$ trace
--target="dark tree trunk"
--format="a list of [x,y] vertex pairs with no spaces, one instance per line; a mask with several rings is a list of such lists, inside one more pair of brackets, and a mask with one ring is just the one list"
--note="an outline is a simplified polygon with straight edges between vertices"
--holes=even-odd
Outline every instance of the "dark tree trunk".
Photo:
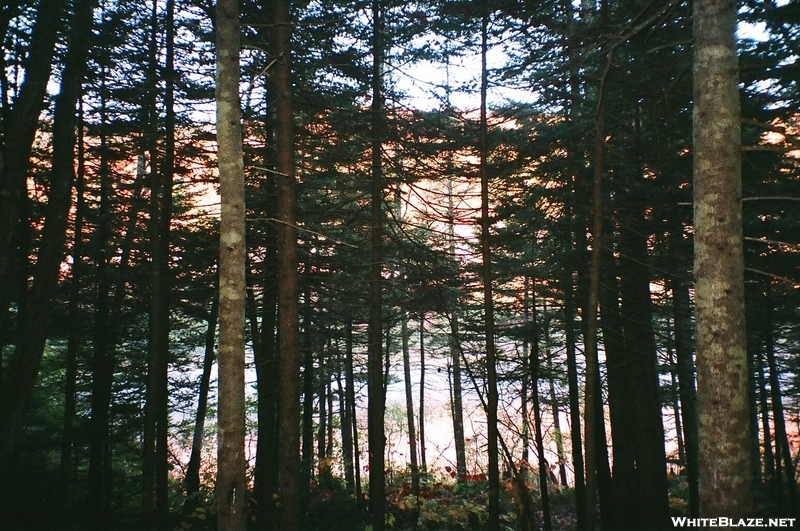
[[427,474],[426,446],[425,429],[425,374],[426,370],[424,337],[425,321],[424,314],[420,318],[419,343],[420,367],[420,384],[419,417],[420,461],[421,474]]
[[586,530],[586,499],[584,475],[583,444],[581,434],[581,414],[576,351],[575,324],[575,307],[573,289],[572,272],[565,266],[562,271],[561,285],[564,296],[564,310],[568,389],[570,413],[570,436],[572,451],[573,469],[575,473],[575,496],[577,529],[581,531]]
[[668,363],[670,368],[670,376],[669,399],[673,410],[676,434],[676,441],[678,449],[678,467],[685,467],[686,462],[685,445],[683,435],[681,412],[678,388],[678,370],[675,358],[672,342],[672,331],[668,320],[666,334],[667,348],[666,346]]
[[356,500],[360,511],[362,504],[362,499],[360,467],[360,449],[359,442],[357,410],[355,396],[355,385],[353,361],[353,336],[352,323],[349,319],[345,324],[345,336],[346,390],[349,414],[352,424],[353,456],[355,488]]
[[[779,371],[775,353],[775,346],[772,316],[772,305],[771,288],[768,285],[765,300],[766,312],[763,327],[765,349],[769,371],[769,377],[774,423],[775,427],[776,455],[777,460],[781,462],[783,470],[786,475],[787,499],[786,516],[794,517],[797,513],[797,484],[795,467],[791,457],[791,450],[786,429],[784,412],[780,387]],[[782,481],[779,476],[778,488],[782,490]]]
[[419,496],[419,492],[420,486],[417,453],[417,435],[415,423],[415,412],[413,402],[413,397],[411,375],[409,343],[408,313],[403,309],[402,324],[402,347],[407,419],[409,442],[409,451],[410,467],[412,483],[412,490],[415,496]]
[[697,399],[695,379],[694,357],[692,351],[692,336],[691,309],[688,282],[675,278],[672,283],[673,305],[673,315],[675,338],[675,346],[678,369],[679,388],[686,454],[686,472],[689,489],[689,504],[690,514],[694,517],[699,516],[699,462]]
[[327,397],[326,393],[327,389],[326,380],[330,377],[326,374],[327,369],[324,358],[320,355],[319,364],[319,375],[317,379],[317,387],[319,419],[317,433],[317,451],[318,477],[322,475],[323,470],[325,466],[327,434],[327,430],[328,426],[327,422],[328,418]]
[[[532,405],[534,412],[534,429],[538,460],[541,506],[542,506],[544,531],[552,531],[552,521],[550,511],[549,493],[548,488],[549,465],[545,457],[541,423],[540,400],[538,386],[540,359],[537,317],[536,316],[536,285],[534,279],[532,285],[532,297],[533,321],[532,348],[529,353],[530,364],[531,390]],[[527,279],[526,281],[526,292],[527,290]]]
[[314,394],[316,374],[315,373],[311,334],[311,306],[309,289],[307,279],[304,279],[303,316],[303,329],[302,346],[303,360],[302,381],[303,385],[302,394],[302,414],[301,423],[302,431],[301,442],[301,495],[303,499],[303,504],[307,503],[309,494],[309,486],[313,475],[314,449]]
[[347,394],[348,385],[345,366],[344,383],[342,383],[343,377],[342,370],[343,360],[340,352],[337,363],[337,378],[340,418],[341,422],[340,427],[340,435],[342,443],[342,464],[346,486],[349,493],[355,493],[355,480],[354,475],[352,418],[350,412],[350,403]]
[[245,425],[244,369],[246,290],[245,263],[245,203],[242,147],[241,112],[239,98],[239,3],[235,0],[217,0],[215,26],[217,55],[216,68],[217,135],[221,206],[220,228],[219,295],[220,313],[218,415],[218,471],[216,485],[218,505],[218,530],[223,531],[240,531],[247,528],[247,490],[244,453]]
[[287,0],[277,0],[274,4],[275,38],[275,63],[276,151],[276,163],[278,238],[277,266],[278,276],[278,312],[279,360],[281,371],[279,386],[279,427],[280,433],[279,464],[280,531],[297,531],[300,526],[300,458],[298,445],[299,437],[300,389],[298,271],[296,219],[295,166],[294,161],[295,149],[291,62],[291,24],[289,4]]
[[369,448],[369,490],[370,512],[373,531],[383,531],[386,497],[384,471],[385,438],[384,427],[385,393],[384,386],[382,337],[383,328],[382,307],[382,263],[383,215],[382,210],[384,179],[382,169],[383,121],[383,65],[384,61],[383,22],[382,0],[372,0],[373,35],[372,94],[371,157],[371,255],[368,342],[368,426]]
[[634,491],[635,497],[627,499],[625,512],[634,518],[630,523],[632,527],[643,529],[665,529],[670,527],[663,423],[661,413],[661,402],[658,392],[657,362],[651,320],[650,278],[647,266],[647,234],[642,213],[634,218],[625,216],[620,225],[621,316],[624,333],[624,351],[631,394],[625,397],[630,407],[631,416],[626,419],[631,425],[632,460],[635,471]]
[[[768,487],[772,491],[776,483],[776,467],[769,416],[770,411],[768,402],[769,398],[767,387],[767,379],[764,370],[764,356],[759,348],[756,361],[759,392],[759,399],[761,418],[761,422],[764,439],[763,445],[764,459],[764,477]],[[773,492],[773,497],[777,497],[779,493]]]
[[155,501],[154,525],[159,529],[167,529],[169,516],[168,479],[169,470],[168,453],[169,419],[168,408],[168,374],[170,335],[169,293],[170,289],[170,229],[172,214],[172,199],[175,139],[174,78],[174,0],[168,0],[166,4],[166,70],[164,159],[160,167],[156,162],[158,158],[156,140],[158,133],[158,120],[155,97],[157,93],[158,61],[157,50],[158,22],[157,1],[153,3],[151,43],[151,88],[152,94],[150,154],[151,165],[150,182],[151,193],[149,230],[152,256],[151,269],[151,294],[148,381],[148,404],[146,408],[147,415],[153,417],[145,422],[154,425],[155,444],[144,450],[154,449]]
[[[203,444],[203,438],[211,377],[211,372],[215,357],[215,346],[216,330],[219,312],[219,300],[217,292],[218,287],[215,285],[212,304],[206,320],[207,326],[205,338],[203,367],[198,394],[198,405],[195,417],[195,421],[190,458],[187,464],[184,479],[184,485],[187,495],[190,499],[193,494],[198,492],[200,487],[200,468]],[[189,507],[194,507],[195,503],[191,500]]]
[[76,194],[76,202],[72,256],[71,284],[68,315],[70,325],[65,372],[65,395],[60,468],[62,484],[67,511],[71,512],[72,498],[73,463],[75,436],[75,422],[77,410],[77,384],[78,360],[81,326],[81,288],[84,272],[84,220],[86,213],[83,110],[79,99],[77,151],[77,171],[75,188]]
[[500,515],[499,494],[500,490],[498,440],[498,395],[496,357],[494,339],[494,308],[493,304],[489,204],[488,148],[487,137],[487,98],[488,80],[487,59],[489,14],[488,5],[484,3],[481,24],[481,92],[479,149],[481,188],[481,242],[484,328],[486,355],[486,368],[487,402],[486,407],[488,439],[488,527],[489,531],[498,531],[500,527]]
[[[256,503],[256,524],[259,531],[268,531],[276,528],[279,514],[276,498],[279,488],[279,435],[278,416],[280,367],[277,352],[277,301],[278,297],[277,274],[277,230],[274,223],[269,223],[265,230],[265,253],[262,270],[261,328],[255,327],[252,333],[254,346],[257,384],[257,413],[258,425],[254,487],[254,496]],[[266,98],[265,135],[268,143],[263,151],[266,167],[274,167],[274,126],[272,114],[273,108],[273,91],[268,85]],[[260,184],[265,203],[263,214],[267,220],[276,216],[277,204],[275,176],[274,172],[268,172]]]

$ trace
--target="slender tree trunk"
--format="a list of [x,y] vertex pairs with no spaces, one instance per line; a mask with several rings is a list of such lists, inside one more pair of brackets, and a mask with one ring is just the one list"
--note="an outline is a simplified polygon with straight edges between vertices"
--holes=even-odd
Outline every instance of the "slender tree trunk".
[[342,384],[342,358],[340,353],[337,362],[337,378],[339,402],[340,419],[341,421],[340,425],[341,429],[340,435],[342,443],[342,463],[345,481],[348,492],[354,493],[355,489],[354,481],[353,458],[353,445],[352,418],[350,412],[350,404],[347,395],[347,382],[345,373],[345,385]]
[[494,311],[492,289],[492,276],[489,207],[489,194],[487,125],[487,99],[488,79],[487,60],[489,7],[484,1],[481,25],[481,93],[479,150],[481,186],[481,240],[484,325],[487,379],[487,394],[488,478],[489,482],[488,503],[488,531],[498,531],[500,527],[499,516],[500,509],[499,502],[500,484],[499,480],[498,427],[498,399],[496,359],[494,339]]
[[[114,361],[113,346],[109,347],[104,337],[108,321],[107,316],[109,307],[108,286],[109,288],[107,258],[103,257],[98,263],[98,293],[95,314],[95,332],[92,374],[92,385],[88,481],[90,513],[94,515],[94,528],[99,529],[104,526],[110,502],[108,498],[110,491],[110,478],[105,475],[105,464],[108,460],[110,416],[109,412],[114,369]],[[107,248],[103,247],[100,252],[105,254]],[[102,243],[108,243],[103,238]]]
[[328,378],[324,358],[320,355],[319,364],[319,375],[317,379],[317,387],[319,419],[317,433],[317,451],[318,477],[322,475],[323,470],[325,466],[327,431],[328,426],[327,423],[328,411],[327,407],[326,382]]
[[735,34],[737,4],[728,0],[694,0],[694,82],[693,99],[694,179],[694,212],[695,234],[694,259],[697,343],[697,386],[699,421],[700,516],[746,517],[752,513],[752,481],[749,464],[748,379],[744,305],[741,194],[741,116],[739,99]]
[[[159,326],[169,326],[164,321],[164,316],[168,315],[168,311],[162,311],[162,315],[157,315],[162,297],[163,289],[161,271],[158,267],[161,249],[157,241],[158,237],[159,197],[163,188],[163,182],[158,176],[159,167],[158,145],[159,127],[158,96],[158,0],[151,0],[150,25],[148,36],[148,55],[146,105],[143,113],[147,119],[144,133],[145,149],[149,155],[149,165],[148,186],[150,190],[149,217],[148,227],[150,234],[151,272],[151,283],[149,323],[148,365],[147,384],[145,393],[143,442],[142,523],[144,527],[160,529],[159,514],[154,511],[153,502],[157,496],[155,486],[161,471],[158,457],[157,446],[160,411],[160,373],[159,368],[160,346],[156,344],[164,335],[157,330]],[[169,348],[165,343],[163,349]]]
[[346,391],[349,410],[349,415],[352,421],[353,455],[355,478],[355,490],[357,505],[360,511],[362,505],[363,499],[361,487],[360,450],[358,428],[357,407],[355,396],[355,383],[353,361],[353,336],[352,323],[349,319],[345,324],[346,384]]
[[221,205],[220,228],[219,295],[220,313],[218,415],[218,471],[216,485],[218,505],[218,530],[223,531],[240,531],[247,528],[247,490],[244,451],[245,426],[244,373],[246,288],[245,265],[245,200],[242,149],[241,114],[239,98],[239,0],[217,0],[215,25],[217,53],[216,70],[217,134]]
[[[544,328],[545,353],[547,361],[548,379],[550,402],[553,419],[554,434],[556,442],[558,460],[559,476],[559,483],[565,487],[568,485],[566,465],[566,457],[564,447],[563,434],[561,424],[561,410],[559,401],[556,394],[555,381],[555,369],[553,364],[550,325],[550,321],[546,317]],[[545,299],[544,306],[545,312],[547,309],[547,304]]]
[[412,490],[415,496],[419,496],[420,485],[417,454],[417,434],[415,424],[415,419],[411,375],[409,343],[408,316],[407,311],[403,310],[402,322],[401,322],[403,365],[405,386],[406,404],[407,421],[409,441],[409,455],[411,471],[412,486]]
[[419,422],[420,456],[420,465],[422,474],[427,474],[426,444],[425,431],[425,374],[426,370],[424,334],[425,330],[425,320],[424,314],[420,316],[419,341],[420,369],[420,379]]
[[300,465],[299,444],[300,370],[297,235],[296,230],[295,149],[291,62],[291,24],[289,4],[287,0],[276,0],[274,5],[275,35],[275,66],[276,146],[277,218],[280,224],[278,228],[278,308],[279,361],[281,369],[279,388],[279,439],[280,525],[281,531],[297,531],[300,526],[300,490],[299,479]]
[[[775,455],[774,456],[772,441],[772,435],[770,426],[767,381],[764,371],[764,356],[760,349],[757,353],[757,372],[759,392],[759,398],[762,428],[764,436],[763,448],[764,456],[764,475],[768,488],[771,489],[775,486],[776,480]],[[777,497],[777,492],[773,494]]]
[[549,467],[544,454],[544,447],[542,433],[539,392],[538,388],[540,357],[537,319],[536,314],[536,284],[534,278],[532,287],[533,330],[532,347],[529,353],[531,372],[531,394],[534,413],[534,421],[535,441],[537,450],[539,474],[541,504],[543,513],[544,531],[552,531],[548,485]]
[[[761,485],[762,476],[761,463],[761,453],[759,427],[759,382],[757,376],[757,360],[759,356],[760,347],[758,339],[758,334],[748,334],[747,342],[748,344],[747,349],[749,405],[748,412],[750,427],[750,456],[751,476],[753,480],[753,488],[755,492]],[[750,331],[753,329],[751,325],[752,321],[749,317],[746,317],[746,325]]]
[[673,306],[673,316],[675,336],[675,346],[678,369],[679,391],[686,449],[686,472],[689,489],[689,504],[690,514],[694,517],[699,516],[699,452],[697,398],[695,379],[694,357],[692,351],[692,338],[691,309],[688,282],[675,278],[672,284]]
[[314,428],[313,424],[314,410],[314,392],[316,376],[311,337],[311,308],[309,286],[308,280],[304,277],[303,288],[303,307],[302,311],[303,323],[302,351],[303,359],[302,383],[301,452],[301,484],[300,489],[303,506],[307,503],[310,494],[309,489],[310,482],[313,476],[314,448]]
[[[467,474],[466,453],[464,432],[462,375],[460,355],[458,347],[455,343],[456,339],[454,335],[449,340],[450,358],[453,375],[453,384],[452,388],[454,439],[456,454],[456,467],[459,481],[463,481]],[[447,165],[448,233],[448,247],[450,259],[455,261],[456,257],[455,234],[455,211],[453,185],[452,153],[449,153]],[[459,331],[459,314],[457,297],[452,302],[452,328]],[[449,99],[449,80],[447,90]],[[451,105],[448,99],[447,106]]]
[[[797,512],[797,491],[796,469],[791,457],[791,450],[786,429],[784,412],[780,387],[779,372],[775,352],[775,347],[772,317],[772,304],[771,289],[768,285],[765,300],[766,313],[763,331],[767,357],[774,423],[775,424],[776,458],[782,462],[782,467],[786,475],[787,493],[787,515],[793,517]],[[778,484],[781,489],[782,480]]]
[[370,511],[373,531],[384,531],[385,498],[384,457],[385,449],[384,416],[385,405],[382,338],[383,325],[382,314],[382,216],[382,209],[384,181],[382,169],[383,121],[383,28],[383,12],[381,0],[372,0],[373,29],[372,102],[372,131],[371,220],[371,253],[368,356],[368,426],[369,448],[369,485]]
[[77,150],[76,201],[72,255],[73,263],[71,273],[72,282],[70,291],[69,314],[70,329],[68,338],[67,357],[65,371],[65,389],[64,412],[60,467],[62,486],[64,490],[65,504],[72,505],[73,460],[75,437],[75,422],[77,410],[77,388],[78,356],[81,326],[81,288],[84,272],[84,221],[86,208],[85,185],[85,164],[83,108],[80,99],[79,102]]
[[576,527],[580,531],[586,530],[586,500],[583,449],[583,444],[581,434],[581,415],[576,350],[575,327],[575,309],[572,278],[572,272],[566,266],[562,272],[561,284],[564,295],[564,308],[568,387],[570,414],[570,433],[573,467],[575,474]]
[[669,396],[675,420],[676,440],[678,451],[678,465],[685,468],[686,459],[680,406],[677,377],[678,372],[671,340],[672,336],[672,331],[668,320],[667,339],[667,354],[670,371],[670,379]]
[[[203,445],[203,439],[211,377],[211,372],[215,357],[215,346],[216,330],[219,312],[219,299],[217,291],[218,287],[216,281],[212,304],[206,320],[207,326],[205,337],[205,346],[203,366],[198,394],[198,405],[195,417],[195,421],[190,458],[187,464],[184,479],[184,485],[188,498],[200,490],[200,469]],[[192,507],[196,504],[192,502],[188,505]]]
[[168,487],[168,423],[168,377],[170,322],[169,316],[170,292],[169,266],[170,260],[170,229],[172,213],[172,199],[175,133],[174,84],[174,0],[168,0],[166,4],[166,52],[165,133],[163,162],[159,169],[156,141],[158,130],[158,120],[156,106],[158,59],[157,55],[158,17],[158,3],[154,0],[152,16],[151,51],[151,86],[152,94],[150,154],[151,163],[150,174],[151,188],[149,229],[152,252],[151,275],[151,302],[150,317],[148,401],[152,401],[146,408],[147,414],[154,418],[146,420],[155,426],[154,434],[155,512],[154,522],[159,530],[168,527],[169,508]]
[[592,191],[592,239],[591,262],[586,320],[585,355],[586,359],[585,410],[585,421],[586,491],[586,529],[592,531],[596,528],[598,519],[597,512],[597,444],[606,442],[597,440],[598,425],[604,421],[602,415],[598,415],[596,404],[600,398],[600,387],[597,350],[597,317],[599,301],[603,232],[602,177],[603,177],[604,129],[603,92],[601,87],[600,99],[595,120],[595,140]]

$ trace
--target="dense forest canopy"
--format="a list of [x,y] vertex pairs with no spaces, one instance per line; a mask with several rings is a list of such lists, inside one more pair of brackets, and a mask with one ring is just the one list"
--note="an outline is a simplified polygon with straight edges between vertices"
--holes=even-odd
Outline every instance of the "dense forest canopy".
[[11,530],[132,529],[322,530],[445,529],[590,530],[665,529],[697,522],[680,518],[796,518],[800,427],[800,96],[800,3],[775,0],[664,0],[416,1],[6,0],[0,7],[0,527]]

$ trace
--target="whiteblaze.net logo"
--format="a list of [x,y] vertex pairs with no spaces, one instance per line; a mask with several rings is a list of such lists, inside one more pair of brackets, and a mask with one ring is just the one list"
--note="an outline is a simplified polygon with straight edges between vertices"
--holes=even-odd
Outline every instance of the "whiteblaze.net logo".
[[674,527],[718,527],[727,528],[731,527],[754,528],[764,528],[769,527],[788,528],[793,527],[797,518],[730,518],[726,517],[708,518],[672,517],[672,522]]

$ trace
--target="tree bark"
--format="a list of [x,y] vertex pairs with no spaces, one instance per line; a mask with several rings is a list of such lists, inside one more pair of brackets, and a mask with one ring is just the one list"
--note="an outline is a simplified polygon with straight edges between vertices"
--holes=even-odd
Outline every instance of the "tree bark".
[[73,461],[75,437],[75,422],[77,410],[77,387],[78,357],[80,338],[81,285],[83,281],[84,269],[84,224],[86,212],[85,179],[85,164],[83,107],[79,98],[78,103],[77,171],[75,187],[76,201],[72,255],[73,263],[71,271],[71,286],[68,311],[70,324],[65,372],[65,388],[64,415],[60,463],[62,484],[65,495],[65,503],[71,505],[73,472]]
[[219,282],[220,313],[218,415],[218,470],[216,488],[218,504],[218,530],[223,531],[240,531],[247,528],[247,491],[244,450],[245,426],[244,374],[246,283],[245,270],[245,203],[242,146],[241,115],[239,96],[239,0],[217,0],[215,25],[217,53],[216,69],[217,133],[221,207]]
[[[532,283],[532,318],[533,324],[532,347],[529,353],[530,363],[531,392],[532,404],[534,412],[534,434],[538,460],[540,495],[543,517],[544,531],[552,531],[552,521],[551,517],[548,486],[549,466],[544,454],[544,448],[542,432],[539,391],[538,387],[540,358],[536,301],[536,284],[534,279]],[[527,290],[527,278],[526,280],[526,292]]]
[[215,358],[215,346],[216,330],[219,312],[219,300],[216,281],[212,304],[207,317],[207,327],[205,337],[205,346],[203,366],[198,394],[198,405],[195,417],[195,421],[190,458],[187,464],[184,480],[184,486],[188,497],[200,490],[200,468],[203,444],[203,439],[211,376],[211,371]]
[[672,284],[673,306],[673,315],[675,338],[675,346],[678,369],[679,390],[686,452],[686,472],[689,489],[689,504],[690,514],[694,517],[699,516],[699,452],[697,398],[695,378],[695,366],[692,348],[692,332],[691,309],[688,282],[675,277]]
[[425,429],[425,372],[426,372],[424,336],[425,330],[425,319],[423,314],[420,318],[419,343],[420,367],[420,383],[419,418],[420,460],[420,467],[422,475],[427,474],[426,446]]
[[168,477],[169,473],[168,452],[169,418],[168,371],[170,340],[170,316],[169,312],[170,296],[170,228],[171,224],[175,141],[174,78],[174,0],[168,0],[166,4],[166,48],[164,157],[160,168],[156,161],[158,157],[157,139],[158,133],[158,119],[156,105],[158,74],[158,3],[154,0],[152,14],[150,72],[152,93],[150,155],[151,162],[150,181],[151,192],[149,230],[152,256],[151,263],[151,294],[148,378],[148,404],[146,408],[147,415],[152,415],[152,419],[145,420],[154,425],[155,444],[145,450],[154,449],[155,497],[154,523],[159,530],[168,527],[169,506]]
[[276,165],[278,237],[277,241],[279,362],[281,369],[278,411],[280,436],[279,453],[280,531],[297,531],[300,526],[300,492],[299,477],[300,467],[299,440],[300,382],[298,272],[296,220],[294,111],[293,113],[291,45],[291,24],[289,4],[287,0],[276,0],[274,5],[275,37],[275,99]]
[[384,182],[382,167],[383,123],[383,64],[384,60],[383,25],[383,10],[381,0],[372,0],[373,34],[372,51],[373,55],[372,74],[372,104],[371,145],[372,153],[371,172],[371,254],[368,341],[368,425],[369,451],[369,486],[370,512],[373,531],[383,531],[386,499],[384,471],[385,437],[384,430],[384,416],[385,404],[382,339],[383,326],[382,313],[382,262],[383,216],[382,209]]
[[484,1],[481,25],[481,91],[479,148],[481,191],[481,243],[484,327],[486,358],[486,368],[487,402],[486,407],[488,439],[488,519],[487,528],[491,531],[498,531],[500,527],[499,515],[500,509],[499,501],[500,485],[499,477],[498,430],[498,395],[496,357],[494,339],[494,310],[492,290],[492,275],[489,206],[488,148],[487,135],[488,128],[487,117],[487,98],[488,80],[487,59],[489,14],[488,5]]
[[[769,377],[774,423],[775,427],[776,457],[782,464],[786,475],[787,495],[786,515],[794,517],[797,512],[797,491],[796,468],[792,460],[790,447],[786,429],[778,366],[775,354],[775,347],[772,317],[772,306],[771,287],[768,285],[765,299],[766,315],[763,329],[765,349],[769,371]],[[782,480],[778,480],[778,488],[782,490]],[[779,498],[783,499],[782,492]]]
[[749,454],[750,429],[748,415],[749,402],[744,304],[741,193],[741,116],[738,87],[738,71],[735,38],[737,4],[731,0],[694,0],[694,86],[693,90],[694,200],[695,245],[694,250],[698,410],[699,414],[700,514],[705,517],[725,516],[733,518],[751,515],[752,499]]
[[407,419],[409,442],[409,455],[412,484],[412,490],[415,496],[419,496],[420,489],[420,485],[417,454],[417,435],[415,421],[411,375],[409,343],[408,314],[407,310],[402,310],[402,347]]

